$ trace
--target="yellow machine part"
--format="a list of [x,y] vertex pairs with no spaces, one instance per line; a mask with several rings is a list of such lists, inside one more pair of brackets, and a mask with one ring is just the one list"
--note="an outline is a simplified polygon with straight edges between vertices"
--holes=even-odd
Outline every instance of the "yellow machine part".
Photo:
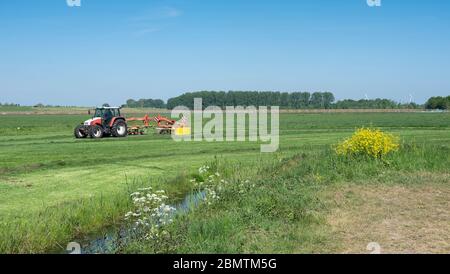
[[187,127],[180,127],[175,129],[175,135],[180,136],[192,135],[191,134],[191,128]]

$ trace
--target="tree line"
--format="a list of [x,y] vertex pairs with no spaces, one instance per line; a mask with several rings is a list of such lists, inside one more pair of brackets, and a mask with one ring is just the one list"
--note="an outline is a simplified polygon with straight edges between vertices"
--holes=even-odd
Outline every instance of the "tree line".
[[185,106],[192,109],[194,106],[194,98],[202,98],[204,108],[213,105],[218,106],[223,108],[227,106],[279,106],[286,109],[317,108],[331,108],[335,98],[333,94],[329,92],[316,92],[312,93],[306,92],[295,92],[291,93],[285,92],[260,92],[254,91],[250,92],[242,91],[217,92],[213,91],[202,91],[198,92],[189,92],[170,99],[165,104],[163,100],[145,99],[141,99],[137,101],[130,99],[122,106],[134,108],[142,107],[165,108],[172,109],[177,106]]
[[446,110],[450,109],[450,96],[444,97],[439,96],[437,97],[432,97],[426,102],[425,107],[426,109],[433,110]]
[[137,100],[129,99],[124,106],[124,107],[135,108],[166,108],[166,104],[163,100],[159,99],[143,99]]
[[402,104],[389,99],[382,99],[378,98],[376,99],[367,99],[355,100],[347,99],[339,101],[333,105],[333,108],[338,109],[418,109],[423,107],[413,102],[410,103]]
[[450,96],[446,97],[431,97],[425,105],[421,105],[414,103],[401,103],[388,99],[376,98],[378,99],[363,99],[359,100],[345,99],[336,102],[334,94],[330,92],[294,92],[290,93],[286,92],[280,92],[236,91],[223,92],[211,91],[200,91],[198,92],[189,92],[170,99],[166,103],[160,99],[143,99],[137,100],[129,99],[123,107],[138,108],[148,107],[151,108],[163,108],[172,109],[177,106],[185,106],[192,109],[194,106],[194,98],[202,98],[203,108],[213,105],[223,108],[227,106],[279,106],[283,109],[424,109],[440,109],[445,110],[450,109]]
[[20,107],[20,104],[12,103],[1,103],[0,101],[0,106],[5,106],[16,107]]
[[283,92],[258,92],[254,91],[250,92],[242,91],[216,92],[212,91],[203,91],[199,92],[190,92],[174,98],[169,99],[167,103],[167,108],[171,109],[182,105],[193,109],[194,98],[202,98],[204,107],[215,105],[223,108],[227,106],[280,106],[280,108],[289,108],[293,109],[308,108],[330,108],[335,100],[335,98],[333,94],[329,92],[316,92],[312,93],[306,92],[295,92],[291,93]]

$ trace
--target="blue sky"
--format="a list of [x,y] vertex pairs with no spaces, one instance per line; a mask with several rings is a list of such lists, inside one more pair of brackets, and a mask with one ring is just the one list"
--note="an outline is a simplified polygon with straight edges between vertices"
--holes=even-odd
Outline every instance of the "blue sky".
[[380,97],[407,101],[411,93],[415,101],[422,103],[431,95],[450,95],[450,0],[382,0],[382,7],[369,7],[365,0],[96,0],[81,0],[81,7],[68,7],[65,0],[1,0],[0,5],[0,102],[13,102],[27,105],[37,103],[69,105],[94,105],[103,103],[120,104],[129,98],[169,98],[188,91],[211,90],[332,91],[338,99],[349,98]]

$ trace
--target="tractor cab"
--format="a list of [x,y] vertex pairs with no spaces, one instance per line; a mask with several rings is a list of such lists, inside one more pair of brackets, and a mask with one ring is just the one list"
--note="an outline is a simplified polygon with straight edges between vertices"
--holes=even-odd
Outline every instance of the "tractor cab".
[[100,108],[96,108],[93,118],[93,119],[97,118],[101,118],[104,125],[106,125],[110,124],[112,119],[116,117],[121,117],[120,109],[122,108],[118,107],[98,107]]
[[121,108],[119,107],[98,107],[100,108],[96,108],[93,118],[100,118],[104,117],[105,114],[110,113],[111,116],[113,117],[117,117],[121,116],[120,111]]

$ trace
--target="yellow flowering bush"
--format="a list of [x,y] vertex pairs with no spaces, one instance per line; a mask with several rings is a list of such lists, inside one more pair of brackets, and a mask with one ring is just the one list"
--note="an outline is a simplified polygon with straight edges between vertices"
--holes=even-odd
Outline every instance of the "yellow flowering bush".
[[385,133],[378,129],[366,128],[359,128],[353,136],[339,144],[335,148],[335,150],[338,155],[366,155],[375,158],[381,158],[386,155],[399,149],[399,141],[397,137],[389,133]]

